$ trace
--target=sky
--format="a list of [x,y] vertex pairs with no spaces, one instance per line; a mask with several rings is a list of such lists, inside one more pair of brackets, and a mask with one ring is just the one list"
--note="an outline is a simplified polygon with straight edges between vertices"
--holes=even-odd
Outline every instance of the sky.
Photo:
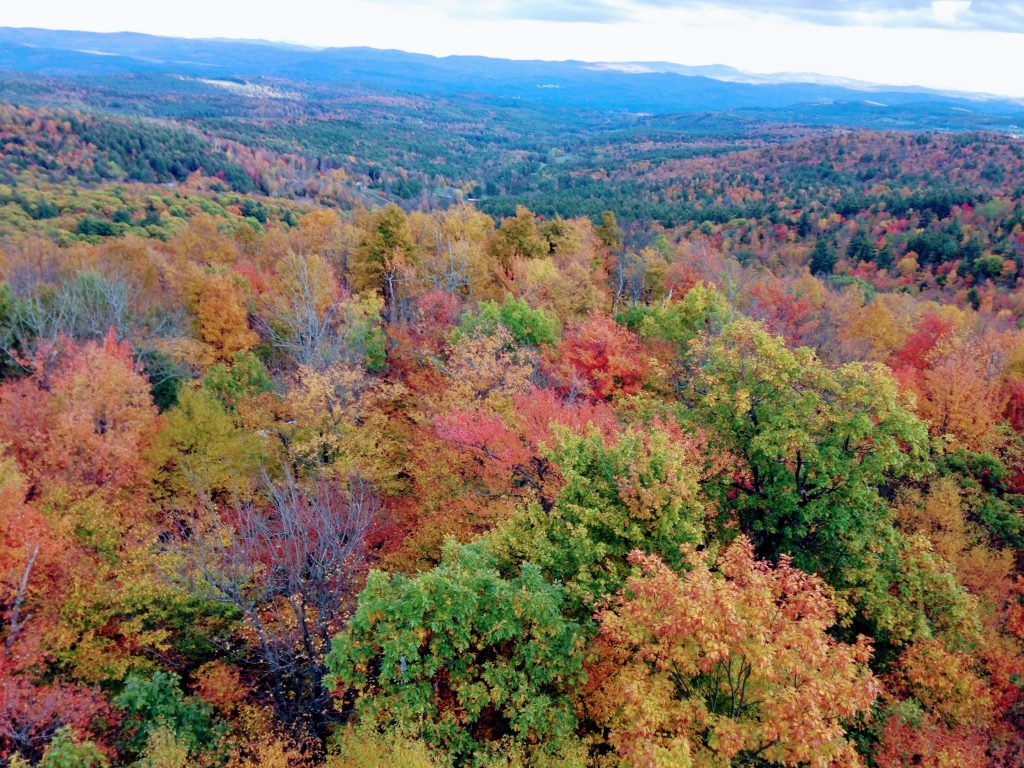
[[726,64],[751,72],[812,72],[891,85],[914,85],[1024,97],[1024,0],[674,0],[287,0],[175,0],[169,4],[131,0],[43,0],[43,2],[0,2],[0,26],[107,31],[132,31],[175,36],[262,39],[318,46],[371,46],[440,55],[470,54],[522,59],[609,61],[663,61],[692,65]]

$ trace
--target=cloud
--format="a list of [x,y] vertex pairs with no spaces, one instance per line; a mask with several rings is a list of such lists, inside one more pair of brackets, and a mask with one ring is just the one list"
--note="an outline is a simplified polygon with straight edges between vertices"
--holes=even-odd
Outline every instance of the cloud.
[[631,16],[629,9],[603,2],[593,2],[586,0],[536,0],[525,2],[511,2],[506,4],[505,12],[507,18],[541,21],[607,23],[628,20]]
[[959,30],[982,30],[1012,32],[1024,32],[1024,0],[780,0],[776,2],[763,2],[759,0],[634,0],[635,5],[665,9],[712,9],[741,11],[786,17],[798,21],[831,26],[862,26],[936,28]]
[[982,28],[1010,31],[1024,31],[1024,2],[1019,2],[1012,0],[974,0],[971,11],[976,16]]
[[527,21],[606,24],[631,20],[635,11],[643,7],[644,0],[440,0],[378,0],[384,4],[428,7],[446,14],[453,18],[480,21]]
[[[1014,32],[1024,32],[1024,0],[778,0],[772,3],[761,0],[448,0],[448,10],[455,17],[483,20],[524,20],[575,23],[581,22],[603,24],[633,20],[652,9],[662,11],[680,10],[693,13],[720,11],[746,12],[752,17],[773,16],[826,26],[857,26],[930,28]],[[403,0],[414,4],[429,0]]]

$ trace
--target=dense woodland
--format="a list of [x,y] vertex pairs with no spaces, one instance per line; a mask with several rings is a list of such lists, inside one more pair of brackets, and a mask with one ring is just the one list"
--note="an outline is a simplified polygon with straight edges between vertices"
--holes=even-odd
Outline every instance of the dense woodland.
[[0,105],[0,766],[307,768],[717,768],[723,766],[1022,766],[1024,744],[1024,142],[1002,134],[862,131],[711,118],[580,117],[574,134],[526,109],[366,93],[312,115],[286,89],[190,102],[194,82],[117,104],[138,82],[64,83],[60,103],[39,104],[46,81],[20,80],[22,103]]

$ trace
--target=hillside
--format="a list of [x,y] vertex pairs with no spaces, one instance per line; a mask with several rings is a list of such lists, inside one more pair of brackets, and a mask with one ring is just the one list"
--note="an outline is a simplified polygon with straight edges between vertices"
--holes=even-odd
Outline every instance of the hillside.
[[272,89],[274,80],[456,98],[480,98],[504,104],[521,103],[548,108],[664,114],[695,112],[751,110],[778,115],[798,107],[821,122],[843,123],[852,118],[865,123],[874,106],[876,127],[885,120],[948,121],[952,127],[971,122],[974,127],[1020,129],[1024,105],[1012,100],[969,94],[954,94],[918,88],[852,87],[810,82],[788,82],[763,78],[759,83],[737,80],[735,71],[643,65],[622,69],[576,61],[519,61],[462,56],[438,57],[365,48],[313,49],[259,42],[178,39],[126,33],[112,34],[0,28],[0,70],[53,76],[72,75],[92,78],[169,73],[224,82],[266,81]]
[[630,73],[589,64],[428,58],[405,53],[31,30],[0,30],[0,648],[0,766],[7,768],[425,768],[1020,767],[1024,754],[1024,140],[1015,137],[1016,105],[934,93],[871,90],[871,106],[857,84],[736,82],[736,71]]

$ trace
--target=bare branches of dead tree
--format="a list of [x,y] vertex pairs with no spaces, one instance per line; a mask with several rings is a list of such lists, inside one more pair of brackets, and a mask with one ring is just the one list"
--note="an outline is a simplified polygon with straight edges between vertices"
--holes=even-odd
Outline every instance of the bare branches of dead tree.
[[367,481],[355,474],[342,483],[321,473],[308,480],[299,480],[286,465],[281,479],[271,479],[265,472],[262,491],[254,500],[239,501],[222,509],[200,488],[201,520],[194,526],[182,527],[177,545],[183,557],[184,577],[196,593],[238,609],[254,639],[253,650],[263,664],[275,709],[283,722],[319,733],[331,718],[330,692],[324,687],[324,657],[332,636],[341,628],[344,613],[363,573],[366,535],[379,515],[379,499]]

